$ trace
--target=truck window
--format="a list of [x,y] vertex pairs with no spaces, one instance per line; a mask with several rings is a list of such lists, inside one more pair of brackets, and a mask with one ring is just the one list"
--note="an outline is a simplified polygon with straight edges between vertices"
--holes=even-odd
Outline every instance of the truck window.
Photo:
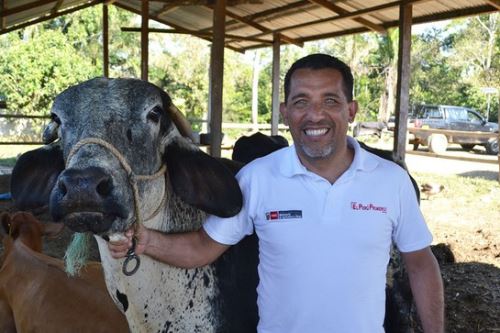
[[468,110],[467,111],[468,120],[469,122],[478,123],[482,123],[483,119],[476,113],[472,111]]
[[453,121],[464,121],[464,122],[468,120],[467,110],[463,108],[446,108],[448,116],[449,119]]
[[427,117],[425,118],[432,119],[443,119],[443,115],[439,108],[427,108],[426,111]]

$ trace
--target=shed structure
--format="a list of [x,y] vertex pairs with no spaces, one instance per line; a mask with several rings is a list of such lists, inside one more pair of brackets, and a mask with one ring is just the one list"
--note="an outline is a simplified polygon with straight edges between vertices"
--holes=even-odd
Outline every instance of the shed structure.
[[[107,65],[107,6],[112,5],[143,16],[143,21],[140,28],[134,29],[141,32],[142,62],[142,79],[147,79],[148,49],[147,40],[148,32],[155,31],[147,26],[149,19],[162,23],[170,27],[161,32],[188,34],[210,41],[212,45],[210,68],[210,109],[211,155],[220,156],[220,144],[222,136],[222,73],[225,47],[239,52],[264,47],[273,47],[273,102],[272,133],[276,135],[278,126],[279,88],[279,49],[281,44],[291,44],[302,46],[304,42],[371,31],[384,34],[388,28],[400,28],[398,75],[396,106],[396,125],[394,145],[394,156],[404,161],[405,154],[410,68],[411,25],[467,16],[485,14],[500,10],[500,0],[283,0],[0,0],[0,35],[8,32],[95,5],[103,5],[104,29],[103,33],[105,61]],[[108,70],[105,64],[104,74]]]

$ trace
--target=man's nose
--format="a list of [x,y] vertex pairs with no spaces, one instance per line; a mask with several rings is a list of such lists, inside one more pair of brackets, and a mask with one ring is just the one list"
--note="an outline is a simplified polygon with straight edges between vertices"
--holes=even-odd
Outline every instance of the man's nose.
[[310,109],[308,113],[310,119],[319,119],[324,118],[326,110],[325,107],[324,103],[320,102],[312,102],[310,106]]

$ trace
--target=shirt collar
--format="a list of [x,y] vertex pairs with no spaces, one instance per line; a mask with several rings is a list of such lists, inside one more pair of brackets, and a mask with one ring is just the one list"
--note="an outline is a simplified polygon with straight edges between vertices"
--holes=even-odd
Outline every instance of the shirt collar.
[[[369,171],[375,168],[378,164],[378,162],[374,155],[361,148],[358,141],[347,135],[347,146],[354,148],[354,158],[351,164],[344,174],[346,176],[353,176],[356,171]],[[283,175],[287,177],[291,177],[297,175],[310,173],[304,165],[300,161],[295,149],[295,145],[292,145],[284,150],[285,156],[281,159],[280,170]]]

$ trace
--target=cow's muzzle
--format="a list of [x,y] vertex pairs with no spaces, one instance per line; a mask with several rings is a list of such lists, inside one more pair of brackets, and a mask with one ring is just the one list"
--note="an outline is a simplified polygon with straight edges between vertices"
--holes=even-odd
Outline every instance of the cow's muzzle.
[[51,194],[50,203],[50,211],[55,221],[61,221],[74,231],[81,232],[91,231],[95,233],[101,233],[109,230],[111,226],[116,219],[123,219],[128,215],[125,210],[113,197],[114,189],[113,179],[105,169],[98,167],[88,167],[83,169],[76,169],[72,168],[64,170],[59,177],[57,182]]

